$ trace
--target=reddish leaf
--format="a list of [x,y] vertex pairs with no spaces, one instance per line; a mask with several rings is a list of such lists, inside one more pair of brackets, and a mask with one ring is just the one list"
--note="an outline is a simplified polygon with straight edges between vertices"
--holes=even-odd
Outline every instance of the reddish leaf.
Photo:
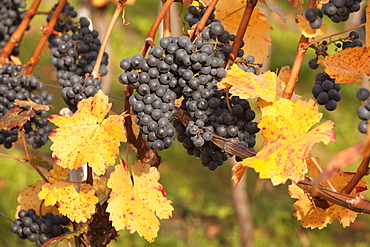
[[34,116],[35,113],[34,110],[24,110],[20,108],[11,108],[0,120],[0,126],[2,129],[9,130],[15,127],[21,127]]

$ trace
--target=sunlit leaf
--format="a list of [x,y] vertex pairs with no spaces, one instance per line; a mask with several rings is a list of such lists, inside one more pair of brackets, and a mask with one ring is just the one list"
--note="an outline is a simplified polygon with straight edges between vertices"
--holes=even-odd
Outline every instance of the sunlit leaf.
[[331,141],[335,141],[335,134],[332,130],[334,124],[329,120],[309,131],[312,126],[321,120],[322,114],[318,112],[318,108],[313,99],[307,101],[299,100],[295,102],[282,98],[279,101],[273,102],[273,105],[262,108],[262,117],[258,127],[261,128],[264,139],[264,143],[262,148],[255,157],[248,158],[237,164],[233,169],[235,171],[233,178],[236,184],[237,184],[247,167],[252,167],[256,172],[260,173],[260,178],[270,178],[272,183],[274,185],[285,183],[288,178],[294,182],[302,180],[307,172],[306,158],[313,144],[320,142],[327,144]]
[[[265,58],[269,56],[268,47],[272,44],[271,37],[269,33],[272,29],[272,27],[268,21],[268,17],[259,11],[258,7],[255,7],[252,14],[251,18],[248,24],[247,31],[244,36],[245,45],[242,49],[244,50],[244,55],[254,55],[256,63],[263,63]],[[246,1],[242,0],[220,0],[216,6],[216,18],[219,19],[224,26],[226,31],[227,29],[231,34],[236,34],[245,9]]]
[[[42,190],[42,186],[46,184],[46,182],[42,180],[39,180],[36,185],[31,185],[27,188],[25,189],[19,194],[17,199],[18,203],[15,218],[18,218],[18,212],[21,210],[35,209],[37,215],[43,215],[49,212],[51,212],[54,214],[59,214],[58,209],[56,206],[47,206],[42,200],[38,198],[38,193]],[[41,208],[41,213],[40,211]]]
[[155,167],[151,167],[147,164],[143,164],[138,161],[132,167],[132,174],[130,175],[127,164],[121,159],[121,164],[117,165],[108,182],[108,187],[112,189],[108,203],[107,212],[109,212],[112,225],[118,230],[128,229],[131,234],[135,232],[144,237],[148,242],[153,242],[156,237],[159,230],[159,219],[169,219],[172,215],[173,208],[171,205],[171,201],[165,197],[165,193],[162,185],[158,183],[159,177],[159,173]]
[[97,196],[96,197],[94,187],[88,184],[84,184],[80,186],[80,190],[81,191],[77,192],[77,186],[67,182],[63,181],[58,181],[52,184],[48,183],[43,186],[41,191],[38,195],[39,198],[45,200],[45,205],[55,205],[58,201],[58,207],[60,214],[67,216],[71,221],[80,222],[86,222],[95,212],[95,204],[99,202]]
[[87,162],[95,174],[102,175],[109,166],[114,164],[120,143],[126,141],[126,134],[124,128],[124,115],[112,115],[105,119],[105,118],[111,107],[111,103],[108,103],[108,97],[100,90],[95,96],[84,100],[80,101],[78,105],[78,110],[70,117],[58,115],[53,115],[49,118],[51,122],[59,127],[50,134],[49,137],[53,143],[51,147],[55,161],[61,167],[72,169],[76,169]]
[[250,72],[246,72],[241,69],[235,64],[227,72],[226,77],[221,80],[218,84],[218,89],[230,88],[229,92],[233,95],[244,99],[257,98],[259,97],[268,102],[271,102],[277,100],[277,93],[282,91],[285,86],[276,75],[274,72],[268,71],[260,75],[256,75]]
[[326,56],[324,60],[319,60],[318,63],[322,64],[326,67],[325,72],[330,75],[331,78],[335,78],[337,83],[346,83],[350,84],[354,82],[362,82],[364,75],[370,75],[370,64],[369,60],[370,56],[370,47],[354,47],[345,49],[333,55]]
[[307,38],[314,38],[318,36],[322,36],[326,34],[327,30],[327,26],[324,22],[321,27],[317,29],[313,29],[309,24],[308,20],[304,17],[300,15],[298,15],[297,17],[296,15],[296,20],[303,35]]
[[[297,219],[303,227],[312,229],[316,228],[321,229],[325,227],[337,218],[343,227],[348,227],[357,217],[358,213],[338,205],[333,205],[328,208],[323,209],[314,205],[312,200],[309,197],[301,188],[294,184],[289,186],[288,191],[292,198],[298,199],[293,205],[295,209],[293,216],[297,217]],[[339,171],[330,181],[336,190],[339,191],[351,180],[354,175],[354,173],[345,172]],[[366,183],[362,178],[350,195],[357,196],[363,191],[367,189]],[[314,178],[319,173],[318,168],[311,163],[309,163],[309,176]],[[324,186],[329,188],[325,182]]]

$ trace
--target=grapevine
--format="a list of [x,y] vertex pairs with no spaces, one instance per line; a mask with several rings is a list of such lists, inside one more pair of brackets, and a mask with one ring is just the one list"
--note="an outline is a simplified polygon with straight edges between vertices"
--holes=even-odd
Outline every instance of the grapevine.
[[[19,0],[7,0],[0,2],[0,139],[5,151],[0,156],[30,165],[41,179],[22,190],[17,198],[18,205],[14,217],[0,212],[8,221],[10,232],[22,240],[44,247],[62,241],[75,246],[107,246],[118,237],[119,231],[127,230],[132,234],[136,232],[148,242],[154,242],[160,229],[160,220],[169,219],[175,214],[176,205],[159,182],[161,166],[173,165],[163,161],[160,155],[180,144],[184,153],[195,158],[205,169],[205,176],[216,176],[225,169],[224,163],[233,164],[231,177],[236,188],[247,171],[253,169],[261,179],[268,179],[273,186],[289,182],[288,192],[295,200],[293,214],[304,228],[323,228],[337,219],[343,227],[347,227],[356,220],[358,213],[370,214],[370,202],[360,193],[367,190],[365,177],[369,172],[369,149],[370,93],[367,81],[370,75],[369,29],[365,40],[359,28],[370,25],[366,23],[335,33],[327,26],[346,21],[362,8],[366,8],[366,17],[370,19],[370,8],[360,0],[330,0],[323,4],[313,0],[288,2],[297,9],[296,22],[300,37],[291,67],[268,68],[268,46],[272,45],[272,20],[261,11],[263,5],[286,22],[284,11],[263,1],[197,0],[164,0],[158,13],[144,40],[137,41],[143,46],[130,56],[121,57],[107,49],[112,35],[119,35],[136,17],[126,16],[126,11],[136,1],[119,0],[109,22],[102,33],[94,29],[94,22],[81,14],[72,1],[64,0],[56,1],[50,9],[45,11],[41,0],[33,0],[28,9],[26,2]],[[323,113],[343,111],[342,99],[357,97],[357,128],[360,133],[358,142],[341,150],[331,158],[317,157],[313,146],[318,143],[329,144],[341,138],[333,127],[342,123],[322,119]],[[23,40],[38,24],[33,18],[38,15],[45,15],[39,39],[30,58],[24,58],[22,52]],[[119,60],[117,76],[110,79],[120,91],[120,97],[110,96],[102,90],[102,84],[115,70],[108,66],[108,62]],[[307,67],[315,72],[309,98],[300,96],[301,70]],[[53,82],[40,80],[40,53],[49,52],[48,65],[55,71],[49,76]],[[171,26],[171,7],[186,8],[180,16],[181,34],[177,36]],[[349,97],[346,84],[358,83],[358,90]],[[108,2],[92,1],[92,5],[107,10]],[[24,158],[13,156],[12,149],[23,149]],[[357,170],[351,173],[346,170],[350,164],[357,164]],[[123,108],[120,114],[113,113],[112,107],[118,105]],[[115,25],[122,15],[122,23],[120,31]],[[63,100],[64,109],[56,101],[60,95]],[[38,155],[36,149],[46,150],[44,156]],[[135,158],[129,155],[130,147],[135,151]],[[306,55],[308,50],[313,50],[315,55]],[[238,208],[238,217],[245,212]],[[163,21],[163,32],[158,31]],[[59,94],[53,96],[51,89]],[[124,143],[127,149],[119,148]]]

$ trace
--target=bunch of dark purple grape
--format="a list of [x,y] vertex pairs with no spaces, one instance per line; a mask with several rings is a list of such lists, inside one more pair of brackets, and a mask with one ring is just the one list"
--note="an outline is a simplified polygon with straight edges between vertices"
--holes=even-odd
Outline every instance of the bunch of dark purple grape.
[[363,0],[329,0],[329,2],[325,4],[323,4],[322,8],[322,12],[323,14],[328,16],[334,23],[344,22],[348,20],[351,13],[356,12],[360,10],[360,4]]
[[[77,103],[81,100],[93,96],[100,89],[101,80],[87,76],[93,71],[101,44],[97,30],[90,30],[90,21],[85,17],[80,18],[77,25],[74,23],[74,19],[78,14],[71,5],[67,2],[54,28],[55,31],[60,33],[60,35],[51,34],[48,38],[51,56],[50,61],[56,68],[59,85],[63,86],[62,97],[72,111],[75,111]],[[106,66],[108,63],[108,54],[104,53],[100,68],[100,75],[103,76],[108,73]],[[48,15],[49,22],[51,15]],[[52,8],[55,10],[57,5]]]
[[31,242],[35,242],[36,246],[42,246],[46,242],[51,239],[57,237],[70,231],[67,227],[71,221],[66,217],[61,215],[53,215],[52,213],[48,213],[39,218],[34,209],[29,209],[27,210],[21,210],[18,214],[19,218],[14,220],[12,225],[10,229],[12,233],[16,234],[22,239],[27,239]]
[[[36,77],[27,75],[22,73],[23,67],[22,65],[4,65],[0,70],[0,117],[4,116],[10,109],[17,107],[14,103],[16,99],[21,100],[25,100],[29,99],[35,103],[47,105],[53,102],[54,96],[46,91],[44,89],[44,84]],[[51,132],[51,128],[47,119],[49,115],[47,111],[43,110],[37,110],[35,116],[27,122],[24,125],[27,143],[36,149],[42,146],[47,142],[49,133]],[[4,144],[4,147],[11,148],[13,143],[18,139],[18,127],[8,130],[0,129],[0,144]]]
[[[26,2],[21,0],[2,0],[0,3],[0,54],[2,49],[6,44],[9,40],[11,36],[19,26],[25,16],[26,11],[20,10],[26,8]],[[19,54],[19,44],[16,44],[11,54],[11,55],[18,56]]]
[[315,79],[316,81],[312,89],[312,93],[315,98],[316,99],[318,104],[323,105],[325,105],[325,107],[328,111],[332,111],[336,109],[337,107],[337,102],[341,100],[342,97],[339,91],[340,91],[340,84],[336,83],[335,84],[335,79],[331,78],[328,74],[324,73],[317,73]]

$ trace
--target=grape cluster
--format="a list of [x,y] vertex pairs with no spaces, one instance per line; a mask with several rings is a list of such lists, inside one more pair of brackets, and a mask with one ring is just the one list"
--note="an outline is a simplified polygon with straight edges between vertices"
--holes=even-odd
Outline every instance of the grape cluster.
[[361,105],[358,109],[358,116],[362,121],[359,122],[358,126],[358,130],[362,133],[366,134],[367,132],[367,128],[369,123],[368,120],[370,120],[370,98],[369,100],[370,93],[368,89],[366,88],[361,88],[357,90],[356,95],[359,100],[364,101],[365,101],[363,105]]
[[[50,61],[57,69],[57,76],[59,84],[63,86],[62,97],[72,111],[75,111],[77,103],[84,98],[92,97],[100,88],[101,80],[92,78],[87,76],[93,70],[101,44],[97,30],[89,30],[90,21],[84,17],[80,18],[77,27],[72,20],[77,14],[73,7],[67,2],[54,28],[55,31],[60,32],[60,35],[53,34],[49,36],[48,40],[51,56]],[[108,54],[104,53],[99,73],[103,76],[108,73],[106,66],[108,63]],[[49,21],[51,16],[47,16]],[[57,5],[52,8],[55,9]]]
[[31,242],[35,242],[37,246],[42,246],[46,242],[51,239],[57,237],[70,231],[66,226],[69,225],[70,221],[67,217],[60,215],[53,215],[52,213],[48,213],[39,218],[34,209],[29,209],[27,210],[22,210],[18,212],[19,219],[15,219],[10,229],[12,233],[16,234],[22,239],[27,239]]
[[305,18],[308,20],[311,27],[311,28],[315,29],[319,29],[322,25],[322,21],[323,15],[322,11],[320,9],[312,8],[308,8],[305,12]]
[[[206,8],[206,7],[201,4],[199,5],[201,6],[197,7],[192,5],[187,9],[188,11],[189,12],[184,15],[184,19],[189,25],[191,27],[199,22],[202,18],[207,9]],[[213,22],[218,22],[218,19],[215,18],[215,14],[213,9],[213,11],[206,22],[206,26],[210,25]]]
[[349,18],[350,13],[356,12],[360,10],[360,4],[363,0],[329,0],[329,2],[325,4],[323,4],[322,8],[322,12],[323,14],[328,16],[334,23],[344,22],[348,20]]
[[[186,128],[180,121],[175,121],[175,126],[178,133],[178,141],[182,143],[187,150],[188,154],[201,158],[202,164],[211,170],[215,170],[217,167],[222,165],[228,158],[221,148],[212,143],[213,134],[216,134],[226,140],[238,143],[248,149],[254,151],[253,148],[256,142],[255,140],[256,134],[259,130],[257,123],[252,121],[255,117],[255,113],[251,108],[248,101],[235,96],[229,98],[221,91],[216,91],[213,95],[205,100],[198,101],[197,107],[205,105],[205,118],[198,118],[194,114],[194,121],[189,121]],[[182,108],[190,108],[183,105]],[[239,162],[240,160],[237,156]]]
[[342,97],[340,92],[340,84],[336,83],[335,84],[335,79],[331,78],[328,74],[324,73],[317,73],[315,77],[316,82],[315,83],[312,89],[312,93],[315,98],[316,99],[318,104],[323,105],[325,105],[325,107],[328,111],[332,111],[336,109],[337,105],[337,102],[341,100]]
[[[209,18],[207,19],[206,26],[210,26],[203,30],[201,34],[202,38],[210,42],[217,42],[216,48],[218,52],[217,52],[216,56],[224,60],[225,60],[227,56],[231,53],[232,49],[232,43],[235,39],[235,35],[231,34],[227,31],[226,31],[221,23],[219,23],[219,20],[214,18],[215,17],[214,10],[213,11]],[[190,26],[191,26],[199,22],[199,21],[205,13],[206,9],[202,4],[200,7],[193,6],[189,6],[188,13],[184,15],[184,20],[188,22]],[[241,49],[244,45],[244,41],[240,44],[240,48],[238,51],[237,57],[243,57],[245,52]]]
[[343,41],[341,45],[341,46],[343,50],[348,48],[357,47],[362,47],[363,45],[362,41],[359,38],[359,34],[358,32],[354,30],[349,33],[349,38],[352,40]]
[[[44,89],[44,85],[38,78],[21,73],[23,69],[23,65],[4,65],[0,70],[0,117],[4,116],[9,110],[16,107],[14,103],[15,99],[21,100],[25,100],[29,99],[38,104],[42,104],[47,105],[53,102],[54,96],[46,91]],[[44,110],[38,110],[32,118],[24,124],[25,133],[27,142],[35,149],[44,145],[47,141],[48,135],[51,131],[47,117],[48,117],[48,112]],[[4,130],[0,129],[0,144],[4,144],[4,147],[11,148],[13,142],[15,142],[18,138],[18,128],[14,128],[11,130]]]
[[[0,3],[0,54],[2,49],[6,44],[10,38],[12,34],[13,34],[20,24],[23,18],[25,17],[26,11],[19,10],[26,8],[26,2],[21,0],[2,0]],[[17,44],[12,51],[11,55],[18,56],[19,54],[19,44]]]

